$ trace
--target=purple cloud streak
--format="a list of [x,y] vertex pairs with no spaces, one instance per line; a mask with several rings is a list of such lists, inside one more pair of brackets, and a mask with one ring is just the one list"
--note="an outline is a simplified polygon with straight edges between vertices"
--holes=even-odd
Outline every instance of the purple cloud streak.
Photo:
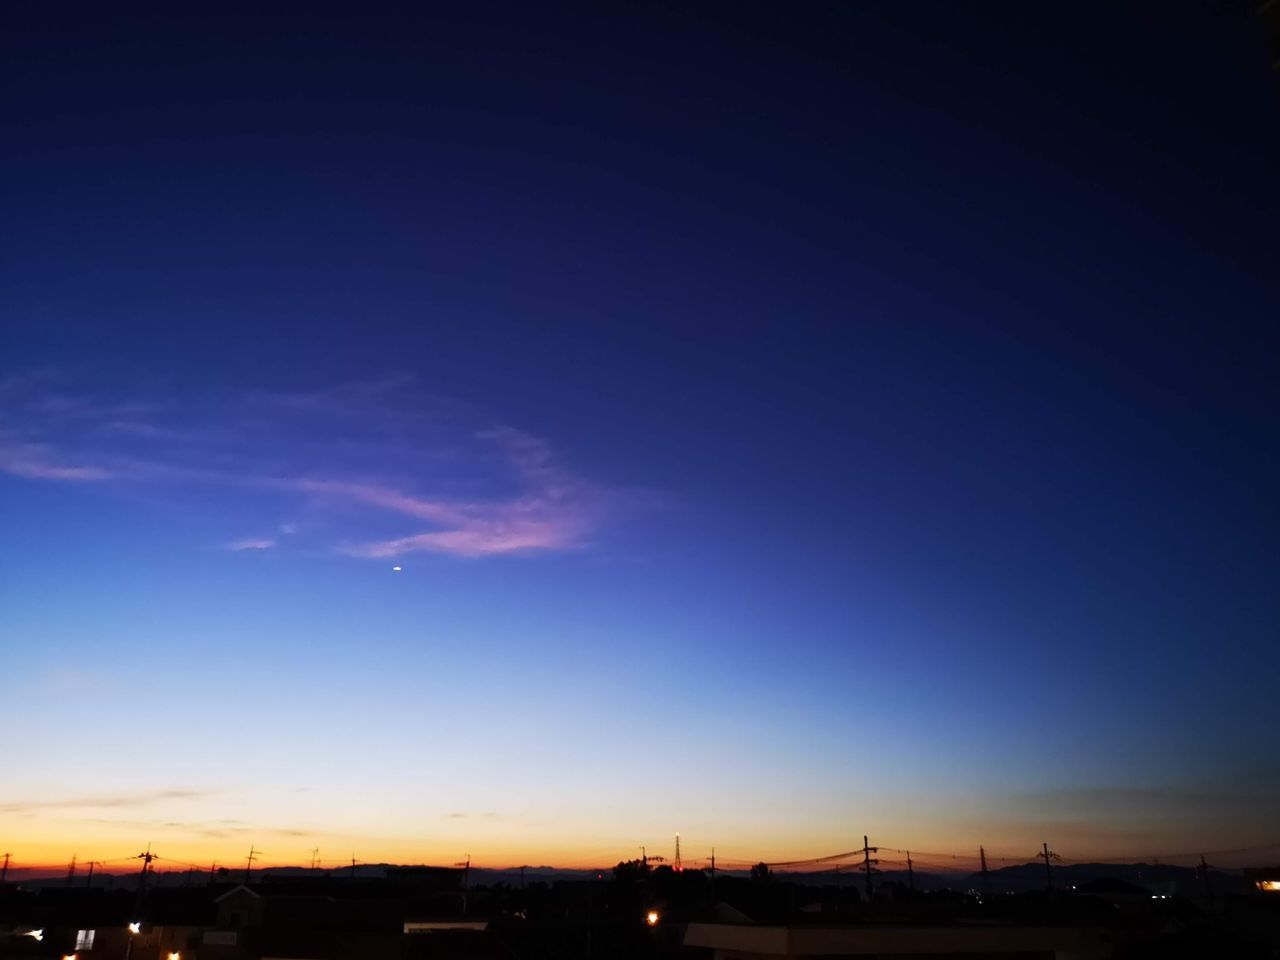
[[[350,384],[310,394],[253,394],[205,405],[165,406],[49,392],[46,384],[31,392],[0,384],[0,471],[26,479],[182,486],[210,485],[301,494],[311,509],[349,517],[372,511],[414,520],[419,528],[380,538],[346,537],[331,546],[352,557],[388,558],[421,551],[470,557],[580,548],[603,515],[606,495],[559,466],[544,440],[513,428],[487,424],[464,406],[421,395],[402,379],[369,384]],[[246,536],[225,544],[232,551],[262,551],[278,546],[275,536]],[[426,495],[421,489],[459,487],[501,491],[463,497]],[[170,423],[119,419],[121,410],[157,412]]]

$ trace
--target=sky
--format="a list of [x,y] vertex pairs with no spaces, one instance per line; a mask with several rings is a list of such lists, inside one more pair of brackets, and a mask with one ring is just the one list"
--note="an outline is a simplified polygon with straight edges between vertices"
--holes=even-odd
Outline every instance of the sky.
[[1274,712],[1280,608],[1276,217],[1280,210],[1280,104],[1263,33],[1246,6],[1033,8],[811,3],[807,5],[471,4],[396,15],[128,16],[17,8],[4,15],[0,247],[0,844],[22,865],[125,858],[150,845],[172,862],[240,864],[252,843],[268,864],[326,861],[606,865],[682,840],[685,861],[802,859],[873,844],[1026,860],[1046,842],[1067,858],[1141,856],[1274,845],[1280,746]]

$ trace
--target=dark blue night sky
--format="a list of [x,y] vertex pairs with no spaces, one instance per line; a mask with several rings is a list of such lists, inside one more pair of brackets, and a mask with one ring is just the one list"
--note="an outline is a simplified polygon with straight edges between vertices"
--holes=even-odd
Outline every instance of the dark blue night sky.
[[[451,857],[464,848],[495,862],[587,862],[675,832],[750,857],[823,854],[866,832],[925,848],[1034,851],[1045,836],[1083,856],[1262,843],[1280,791],[1274,706],[1280,605],[1276,235],[1280,205],[1280,102],[1263,31],[1246,4],[999,6],[818,4],[474,4],[404,15],[137,17],[17,9],[5,15],[0,360],[0,671],[8,676],[5,793],[47,808],[33,819],[0,810],[0,824],[35,857],[133,844],[140,820],[194,857],[218,846],[199,824],[234,816],[269,837],[286,861],[289,830],[391,856]],[[264,725],[262,755],[248,760],[216,734],[227,714]],[[111,757],[121,729],[162,762],[129,769]],[[345,772],[296,800],[318,762]],[[105,818],[87,795],[136,801]]]

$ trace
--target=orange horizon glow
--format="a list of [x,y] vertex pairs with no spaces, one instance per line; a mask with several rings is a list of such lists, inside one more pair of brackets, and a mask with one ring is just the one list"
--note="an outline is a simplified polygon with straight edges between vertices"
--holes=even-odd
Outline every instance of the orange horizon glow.
[[[135,854],[118,853],[102,859],[84,854],[83,849],[49,842],[36,847],[10,846],[9,876],[64,876],[75,857],[77,881],[86,881],[91,861],[95,875],[127,876],[142,871],[141,849]],[[590,853],[530,847],[525,855],[494,849],[483,855],[470,854],[470,867],[485,870],[552,869],[606,872],[619,862],[641,859],[640,845]],[[152,843],[152,873],[181,875],[192,870],[208,874],[211,869],[227,870],[233,877],[245,870],[248,850],[182,844],[164,848]],[[859,871],[862,867],[860,853],[845,845],[854,854],[833,861],[828,853],[802,851],[793,857],[781,856],[775,851],[749,856],[739,849],[717,847],[715,859],[717,871],[742,871],[763,861],[785,872]],[[445,849],[405,846],[397,850],[378,848],[363,856],[355,849],[356,867],[417,865],[460,868],[469,855]],[[971,852],[911,851],[912,868],[921,873],[974,873],[981,868],[978,850]],[[1062,863],[1159,861],[1173,865],[1194,865],[1199,855],[1188,852],[1144,855],[1126,852],[1083,851],[1064,857]],[[1220,870],[1261,865],[1274,859],[1277,845],[1257,845],[1252,849],[1211,851]],[[251,872],[256,875],[275,869],[310,869],[310,852],[294,857],[258,855],[256,850]],[[1038,862],[1039,857],[1018,847],[986,849],[989,869]],[[873,853],[884,870],[906,870],[907,850],[880,847]],[[318,858],[316,871],[338,872],[351,867],[352,854]],[[644,845],[653,866],[671,863],[672,853],[662,841]],[[711,853],[697,848],[683,859],[686,870],[704,870],[710,868]]]
[[[650,782],[643,791],[624,784],[581,788],[556,806],[551,788],[540,794],[514,792],[508,779],[485,784],[407,776],[395,789],[300,787],[290,783],[228,789],[179,779],[130,786],[119,771],[107,771],[117,777],[92,793],[56,781],[0,807],[1,852],[12,853],[10,869],[64,876],[74,855],[81,877],[92,859],[95,872],[126,874],[141,868],[137,856],[150,847],[158,872],[242,870],[252,846],[255,870],[308,867],[317,849],[321,869],[348,869],[353,855],[359,864],[461,864],[497,870],[526,866],[599,871],[646,854],[655,863],[673,863],[678,832],[683,864],[692,869],[707,868],[713,852],[720,870],[743,869],[760,862],[788,871],[835,870],[857,870],[866,833],[884,870],[906,870],[907,851],[920,872],[974,872],[984,847],[990,868],[1036,862],[1045,843],[1065,861],[1196,863],[1200,852],[1221,869],[1264,864],[1280,854],[1265,815],[1206,820],[1195,814],[1154,817],[1145,812],[1145,795],[1127,807],[1108,802],[1109,812],[1083,809],[1093,798],[1051,794],[990,800],[981,819],[972,813],[979,806],[961,794],[923,790],[853,796],[830,794],[795,796],[781,783],[765,796],[728,784],[716,798],[691,804],[673,785]],[[1073,818],[1057,812],[1073,805],[1080,809]]]

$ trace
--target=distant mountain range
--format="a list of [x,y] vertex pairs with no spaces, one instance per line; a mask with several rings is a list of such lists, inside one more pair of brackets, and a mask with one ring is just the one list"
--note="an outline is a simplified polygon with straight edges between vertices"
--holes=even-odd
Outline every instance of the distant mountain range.
[[[1193,896],[1205,893],[1204,880],[1196,869],[1162,864],[1133,863],[1127,864],[1097,863],[1052,866],[1053,884],[1060,889],[1071,889],[1102,879],[1120,880],[1159,894]],[[1043,863],[1032,862],[988,871],[987,887],[991,893],[1016,892],[1045,889],[1046,881]],[[317,875],[347,876],[367,880],[382,879],[392,864],[367,864],[316,871],[305,867],[279,867],[253,871],[252,880],[259,882],[273,878],[298,878]],[[915,872],[913,880],[917,890],[981,891],[984,883],[980,874]],[[848,866],[840,871],[804,872],[775,872],[776,879],[809,886],[844,885],[862,887],[863,874]],[[523,869],[523,884],[591,880],[601,872],[606,880],[612,876],[611,869],[591,870],[530,866]],[[83,886],[88,882],[82,873],[69,882],[65,875],[52,875],[42,870],[10,868],[9,881],[33,888]],[[509,885],[516,888],[522,882],[521,867],[500,869],[472,867],[469,880],[473,886]],[[209,870],[188,872],[159,871],[150,875],[149,884],[165,887],[206,884],[210,879]],[[1209,884],[1215,894],[1247,892],[1251,887],[1241,874],[1209,870]],[[95,873],[92,883],[94,888],[135,889],[138,877],[137,871],[125,874]],[[905,886],[910,882],[906,870],[875,873],[875,884],[894,883]],[[213,879],[221,884],[243,881],[244,869],[220,868]],[[747,870],[720,870],[718,875],[746,877]]]
[[[1052,880],[1056,889],[1069,890],[1103,879],[1119,880],[1145,889],[1154,895],[1198,896],[1205,892],[1204,879],[1196,868],[1144,863],[1089,863],[1052,866]],[[934,890],[983,891],[984,882],[981,873],[931,873],[916,871],[912,879],[905,870],[875,873],[874,882],[878,884],[890,882],[905,886],[913,880],[917,889]],[[1047,884],[1044,863],[1030,862],[1025,864],[988,870],[986,886],[990,893],[1022,892],[1045,889]],[[776,874],[792,882],[810,885],[847,884],[863,884],[863,875],[852,868],[839,872]],[[1253,888],[1239,872],[1229,873],[1210,869],[1209,885],[1214,894],[1243,893]]]

